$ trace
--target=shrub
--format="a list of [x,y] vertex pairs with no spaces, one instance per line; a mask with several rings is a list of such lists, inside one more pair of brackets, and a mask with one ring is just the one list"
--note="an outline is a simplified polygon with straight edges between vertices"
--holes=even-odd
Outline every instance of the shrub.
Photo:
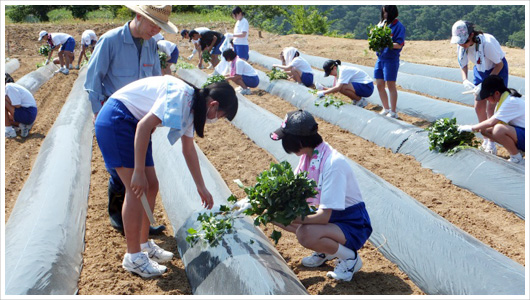
[[89,20],[110,20],[114,18],[112,11],[108,10],[94,10],[96,11],[91,11],[86,14],[86,19]]
[[50,22],[57,23],[68,20],[70,21],[74,19],[71,11],[64,8],[60,8],[62,9],[56,9],[49,12],[48,12],[47,16],[48,16]]

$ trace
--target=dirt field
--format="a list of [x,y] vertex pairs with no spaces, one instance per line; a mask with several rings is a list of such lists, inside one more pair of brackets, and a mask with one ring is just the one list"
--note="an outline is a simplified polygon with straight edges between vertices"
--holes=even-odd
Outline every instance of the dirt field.
[[[454,185],[443,176],[423,168],[413,157],[394,153],[317,118],[319,131],[327,142],[354,161],[410,195],[441,216],[486,244],[521,264],[525,265],[525,225],[523,220],[490,202]],[[190,295],[191,291],[176,246],[170,224],[159,199],[154,215],[158,222],[169,227],[163,235],[155,237],[155,241],[164,248],[176,252],[176,257],[168,265],[168,272],[160,278],[145,280],[124,271],[120,264],[126,249],[124,237],[109,226],[107,213],[107,175],[97,143],[94,138],[91,183],[86,224],[84,263],[79,284],[79,295]],[[299,245],[292,234],[284,232],[277,249],[312,295],[423,295],[422,291],[400,270],[375,249],[378,245],[367,244],[360,252],[364,265],[351,282],[337,282],[325,277],[326,272],[334,268],[330,262],[316,269],[304,268],[299,260],[312,252]],[[35,94],[40,114],[28,138],[7,139],[5,151],[5,216],[7,221],[37,155],[41,144],[57,116],[79,72],[74,70],[67,76],[58,73]],[[231,180],[239,178],[246,185],[254,184],[256,175],[268,167],[273,158],[227,121],[222,120],[214,125],[207,125],[204,139],[196,139],[198,145],[220,173],[231,190],[237,197],[243,197],[243,191]],[[251,29],[250,48],[266,55],[277,57],[283,47],[292,45],[309,54],[328,57],[348,62],[373,66],[375,62],[375,55],[369,51],[366,41],[301,35],[279,36],[266,33],[258,39],[257,30]],[[123,24],[73,25],[60,25],[39,24],[35,25],[6,25],[6,57],[18,58],[22,67],[12,74],[15,81],[35,69],[35,65],[46,60],[37,53],[39,45],[37,39],[39,30],[70,33],[78,42],[84,29],[92,29],[99,35]],[[409,41],[402,52],[402,60],[420,63],[451,67],[457,67],[454,46],[447,41]],[[255,88],[248,99],[282,118],[289,111],[296,109],[283,100]],[[524,50],[504,48],[512,75],[524,76]],[[181,54],[184,58],[191,53],[190,44],[173,35],[165,34],[166,39],[177,42]],[[234,24],[176,24],[181,29],[203,25],[219,31],[232,30]],[[401,120],[423,126],[426,122],[400,114]],[[369,105],[366,109],[381,110],[378,106]],[[262,228],[268,235],[271,228]],[[500,149],[502,156],[506,157],[506,152]]]

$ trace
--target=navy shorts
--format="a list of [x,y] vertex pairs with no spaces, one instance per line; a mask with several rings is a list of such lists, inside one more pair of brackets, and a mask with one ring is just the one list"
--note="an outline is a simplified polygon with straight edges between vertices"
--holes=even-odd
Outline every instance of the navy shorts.
[[314,77],[312,73],[303,72],[301,75],[301,80],[303,84],[307,87],[309,87],[313,85]]
[[234,51],[237,55],[239,57],[245,60],[248,60],[249,58],[249,46],[247,45],[234,45]]
[[[485,78],[489,76],[493,69],[487,70],[485,72],[481,72],[477,70],[476,66],[475,65],[473,69],[474,75],[473,83],[476,85],[482,83]],[[509,75],[508,64],[505,58],[502,59],[503,64],[503,68],[501,70],[498,75],[503,79],[505,86],[509,87],[508,86],[508,81]]]
[[396,81],[399,67],[399,59],[388,60],[384,60],[378,59],[375,65],[374,70],[374,78],[377,79],[384,79],[384,81]]
[[176,63],[178,60],[179,55],[179,51],[177,47],[174,47],[176,48],[172,51],[170,59],[166,62],[172,63]]
[[525,128],[514,126],[517,136],[517,148],[524,152],[525,150]]
[[214,47],[210,53],[210,54],[214,55],[218,55],[221,54],[220,47],[223,43],[225,39],[225,38],[224,36],[218,44],[217,42],[217,46]]
[[18,107],[20,108],[15,108],[14,113],[14,121],[20,123],[28,125],[33,124],[36,118],[37,114],[37,107]]
[[[138,121],[130,112],[122,102],[113,98],[109,98],[98,114],[95,123],[95,130],[97,141],[103,157],[107,169],[111,169],[121,167],[130,168],[134,168],[134,141],[136,129]],[[152,155],[152,143],[149,141],[146,157],[145,166],[154,166]]]
[[244,82],[246,86],[250,88],[254,88],[258,86],[259,84],[259,78],[257,75],[253,76],[242,75],[243,82]]
[[60,51],[65,51],[74,52],[75,46],[75,40],[71,37],[69,38],[68,38],[66,42],[61,46]]
[[363,202],[349,207],[342,211],[334,210],[332,212],[329,222],[339,226],[346,238],[346,242],[344,246],[355,251],[360,250],[363,246],[370,236],[372,232],[371,221],[365,207],[365,203]]
[[355,91],[355,94],[361,97],[369,97],[373,94],[374,88],[373,82],[365,83],[359,83],[353,82],[351,83]]

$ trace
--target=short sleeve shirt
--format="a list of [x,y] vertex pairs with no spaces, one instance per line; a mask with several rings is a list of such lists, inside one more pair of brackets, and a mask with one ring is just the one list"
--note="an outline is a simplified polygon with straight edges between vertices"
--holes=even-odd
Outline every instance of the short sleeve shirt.
[[81,41],[82,45],[83,45],[86,47],[90,46],[92,42],[93,41],[97,41],[97,37],[94,31],[92,30],[85,30],[82,34]]
[[508,96],[505,100],[500,107],[497,112],[494,113],[493,118],[514,126],[525,128],[525,97],[518,97]]
[[53,47],[56,47],[65,43],[70,38],[72,38],[73,37],[65,33],[51,33],[51,38],[53,45]]
[[292,66],[303,73],[313,73],[313,71],[310,64],[304,59],[300,57],[295,57],[289,66]]
[[236,74],[240,75],[251,76],[256,76],[258,75],[254,68],[249,64],[245,61],[241,59],[237,59],[236,62]]
[[204,49],[210,46],[213,41],[214,37],[214,36],[218,38],[213,46],[216,47],[221,41],[224,36],[222,33],[214,31],[207,31],[202,34],[201,35],[200,41],[201,49],[205,50]]
[[158,49],[163,52],[169,57],[167,58],[171,57],[172,52],[174,51],[177,46],[173,43],[169,41],[165,40],[159,40],[157,43]]
[[247,35],[244,37],[234,37],[233,41],[234,45],[248,45],[249,24],[246,18],[243,17],[242,19],[237,21],[234,28],[234,34],[239,34],[247,31]]
[[18,84],[14,83],[7,83],[5,89],[6,94],[9,98],[13,106],[17,106],[19,105],[23,107],[36,107],[36,102],[31,92],[24,87]]
[[366,83],[373,82],[373,80],[367,73],[362,70],[355,67],[343,66],[339,66],[339,75],[338,82],[341,84],[350,84],[351,82],[360,83]]
[[[482,62],[484,66],[484,70],[490,70],[494,68],[494,65],[500,63],[505,56],[505,54],[502,49],[499,43],[495,38],[495,37],[490,34],[485,33],[483,34],[484,50],[484,62]],[[477,65],[476,56],[476,49],[475,45],[468,48],[468,58],[473,64]]]

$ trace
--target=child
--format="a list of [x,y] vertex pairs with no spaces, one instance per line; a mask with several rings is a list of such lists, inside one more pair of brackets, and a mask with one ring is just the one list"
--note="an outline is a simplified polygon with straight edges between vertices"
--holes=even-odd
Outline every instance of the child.
[[[380,114],[393,118],[398,118],[397,111],[397,99],[398,95],[396,85],[397,76],[399,67],[399,60],[400,54],[405,42],[405,28],[401,22],[397,19],[398,15],[398,10],[396,5],[385,5],[381,7],[381,20],[378,26],[387,26],[391,29],[391,33],[393,44],[392,48],[384,48],[381,52],[377,52],[377,60],[374,69],[374,76],[383,108]],[[385,84],[388,88],[390,99],[390,108],[389,106],[387,93],[385,89]]]
[[475,132],[480,131],[483,136],[490,139],[494,147],[496,142],[504,146],[510,155],[509,161],[517,164],[524,165],[524,160],[519,150],[525,152],[525,100],[523,96],[513,89],[506,88],[503,77],[496,75],[491,75],[483,80],[480,92],[477,98],[478,101],[488,100],[495,108],[494,113],[490,118],[475,125],[465,125],[459,126],[458,130],[461,131]]
[[367,104],[365,97],[370,97],[374,90],[373,79],[365,72],[359,68],[348,66],[341,66],[341,60],[327,60],[323,66],[325,73],[325,77],[331,75],[335,76],[334,85],[332,88],[323,88],[324,90],[317,92],[317,96],[322,97],[326,94],[338,92],[350,98],[353,102],[353,104],[364,108]]
[[[479,90],[479,86],[484,79],[490,75],[499,75],[503,80],[505,86],[508,86],[509,72],[505,54],[497,40],[492,35],[475,30],[473,24],[467,21],[459,20],[453,24],[451,43],[458,44],[457,48],[458,60],[460,66],[464,86],[470,89]],[[479,123],[491,117],[494,112],[494,103],[489,101],[479,101],[476,94],[475,105],[475,109]],[[491,142],[489,138],[485,137],[481,149],[489,153],[496,155],[496,150],[495,143]],[[468,73],[468,62],[472,62],[474,75],[473,83],[467,79]]]
[[[208,51],[211,56],[211,63],[214,68],[219,62],[218,54],[219,55],[221,54],[220,47],[223,43],[226,37],[221,33],[216,31],[208,31],[201,33],[191,31],[189,36],[193,39],[199,39],[199,43],[200,45],[201,51]],[[203,59],[201,54],[199,61],[199,68],[202,68],[202,61]]]
[[165,53],[167,55],[166,66],[166,67],[162,69],[162,74],[165,75],[171,75],[171,66],[173,63],[177,63],[179,55],[179,51],[177,45],[169,41],[162,39],[161,39],[157,41],[158,50]]
[[93,48],[97,42],[98,39],[97,36],[93,30],[86,30],[82,33],[81,42],[82,48],[79,56],[78,63],[76,67],[77,71],[80,67],[81,61],[83,57],[88,61],[89,60],[87,56],[86,55],[86,51],[89,47],[93,49]]
[[230,35],[233,39],[234,50],[238,57],[246,61],[249,59],[249,47],[248,38],[249,28],[249,24],[247,20],[244,16],[245,14],[239,6],[236,6],[232,12],[232,17],[237,21],[235,25],[233,35]]
[[41,31],[39,34],[39,41],[43,40],[47,42],[50,46],[51,50],[45,63],[47,65],[53,53],[53,52],[57,46],[61,45],[58,55],[58,60],[53,60],[54,64],[60,63],[60,69],[56,71],[68,75],[70,69],[74,68],[72,64],[75,58],[74,53],[75,45],[75,41],[72,36],[65,33],[52,33],[50,34],[45,31]]
[[334,271],[328,272],[326,276],[339,280],[350,281],[355,273],[362,267],[362,262],[357,252],[365,243],[372,231],[371,222],[363,201],[357,180],[345,157],[326,143],[318,133],[318,125],[311,114],[303,110],[299,110],[288,113],[280,128],[269,136],[274,140],[281,140],[284,150],[288,153],[293,153],[301,157],[295,172],[308,171],[308,178],[316,180],[318,195],[314,198],[308,199],[308,203],[319,207],[315,214],[307,216],[302,221],[299,217],[287,227],[277,224],[281,227],[295,234],[301,245],[315,251],[311,256],[302,259],[302,264],[307,267],[318,267],[328,260],[339,258]]
[[107,168],[115,168],[126,189],[122,212],[127,248],[122,264],[124,269],[144,277],[158,276],[166,272],[166,267],[158,264],[172,260],[173,253],[163,250],[152,241],[148,241],[149,223],[147,216],[144,212],[140,199],[145,194],[152,211],[155,205],[155,201],[158,190],[158,182],[154,166],[150,137],[157,126],[166,126],[171,128],[168,135],[169,142],[173,145],[180,137],[182,141],[182,151],[189,170],[195,182],[204,207],[211,209],[214,203],[212,196],[205,186],[201,173],[193,139],[195,130],[199,137],[203,137],[205,123],[213,122],[219,118],[233,119],[238,109],[237,97],[233,88],[226,82],[212,84],[202,89],[198,89],[175,77],[166,75],[149,77],[135,81],[120,89],[111,96],[98,114],[95,124],[96,137]]
[[309,63],[304,59],[300,57],[300,53],[296,48],[292,47],[287,47],[282,51],[281,55],[282,65],[275,64],[272,66],[285,70],[287,74],[291,76],[296,82],[304,84],[307,87],[314,87],[313,82],[314,76],[313,71]]
[[257,73],[252,66],[245,61],[241,59],[236,55],[235,51],[231,49],[227,49],[222,54],[224,58],[228,63],[228,69],[225,76],[228,81],[232,81],[241,87],[235,89],[244,95],[250,95],[251,91],[250,88],[258,87],[259,83],[259,77]]
[[193,42],[193,50],[191,55],[186,58],[190,61],[196,53],[199,53],[199,57],[200,55],[201,57],[202,53],[200,50],[199,38],[194,39],[191,37],[195,34],[191,34],[196,32],[200,34],[201,34],[207,31],[210,31],[210,29],[206,27],[200,27],[193,29],[190,33],[187,29],[183,29],[180,33],[183,39],[189,39],[189,42]]
[[14,138],[17,136],[15,128],[12,126],[17,126],[21,133],[21,137],[27,137],[33,125],[37,115],[37,109],[36,102],[31,92],[22,86],[15,83],[11,76],[5,72],[5,138]]

